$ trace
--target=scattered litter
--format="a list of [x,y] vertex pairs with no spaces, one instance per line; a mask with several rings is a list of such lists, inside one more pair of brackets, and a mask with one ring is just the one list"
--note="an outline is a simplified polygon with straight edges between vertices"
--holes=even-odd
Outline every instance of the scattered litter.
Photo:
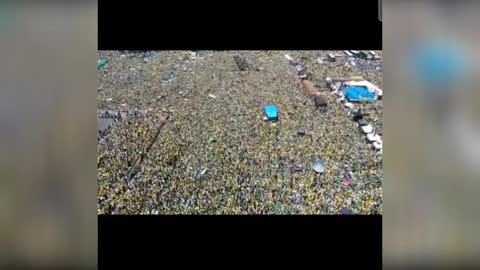
[[298,76],[301,78],[307,78],[307,75],[305,69],[301,69],[303,70],[298,71]]
[[370,133],[368,134],[367,135],[367,140],[370,142],[377,142],[381,140],[381,138],[378,134],[374,133]]
[[107,60],[101,59],[97,61],[97,70],[99,70],[104,67],[107,63]]
[[295,166],[295,171],[298,172],[302,172],[304,170],[304,166],[300,164],[300,165]]
[[358,110],[353,112],[352,115],[353,115],[352,119],[356,122],[358,122],[363,119],[363,115],[360,110],[360,109]]
[[347,178],[344,178],[342,182],[343,186],[346,186],[347,187],[351,185],[351,180]]
[[349,102],[347,102],[344,104],[345,108],[349,109],[353,109],[353,104]]
[[212,94],[207,95],[211,98],[216,99],[216,96]]
[[122,107],[123,105],[123,107],[127,105],[128,104],[123,103],[125,104],[121,104]]
[[370,56],[369,55],[368,52],[362,51],[361,51],[359,55],[361,57],[359,58],[366,59]]
[[111,98],[109,98],[105,100],[108,102],[114,100]]
[[246,60],[247,59],[242,58],[239,56],[234,56],[235,63],[237,64],[238,68],[242,71],[244,71],[248,69],[251,69],[251,65],[248,64]]
[[303,66],[299,65],[297,65],[295,66],[297,73],[297,75],[301,78],[305,78],[307,77],[306,70]]
[[368,124],[367,125],[361,126],[361,129],[364,134],[371,134],[373,132],[373,128],[372,125]]
[[208,168],[207,168],[203,170],[202,171],[200,174],[200,176],[203,176],[208,170]]
[[268,105],[264,107],[265,113],[269,121],[278,121],[278,111],[279,111],[277,106],[275,105]]
[[368,125],[368,123],[365,119],[361,118],[363,119],[358,120],[358,125],[360,126],[364,126]]
[[163,74],[161,78],[162,80],[162,81],[166,82],[170,82],[173,78],[174,74],[173,76],[173,70],[172,72]]
[[374,149],[378,151],[383,149],[383,142],[380,140],[373,142],[372,144],[374,148]]
[[353,54],[347,50],[345,50],[344,53],[349,57],[353,57]]
[[294,62],[295,62],[293,58],[290,56],[286,54],[287,55],[284,55],[287,60],[293,63]]
[[352,215],[354,214],[352,210],[348,208],[342,208],[341,213],[343,215]]
[[302,129],[298,130],[297,134],[301,136],[307,135],[306,134],[306,133],[305,129]]
[[313,167],[314,171],[318,172],[316,173],[321,173],[325,171],[325,164],[323,160],[317,160],[314,165]]
[[216,142],[217,140],[216,136],[215,135],[211,135],[208,137],[208,141],[211,142]]
[[323,60],[320,58],[317,59],[318,64],[323,64]]
[[328,60],[331,62],[336,62],[336,56],[335,55],[330,53],[329,55],[328,53]]

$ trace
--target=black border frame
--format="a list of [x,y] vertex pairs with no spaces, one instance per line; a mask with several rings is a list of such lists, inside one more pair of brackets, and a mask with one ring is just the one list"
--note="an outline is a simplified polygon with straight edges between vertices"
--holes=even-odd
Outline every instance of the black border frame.
[[300,50],[310,49],[315,50],[382,50],[382,24],[378,17],[378,0],[360,1],[322,1],[314,5],[307,2],[285,3],[265,3],[263,7],[259,2],[248,1],[234,2],[210,3],[204,1],[192,2],[150,1],[138,2],[98,0],[98,50],[233,50],[283,50],[287,49]]
[[193,263],[193,267],[200,267],[198,263],[217,263],[223,262],[237,264],[255,265],[262,263],[285,266],[291,263],[298,270],[300,266],[311,267],[334,266],[340,270],[352,265],[356,269],[382,269],[382,215],[364,216],[360,215],[342,216],[224,216],[116,216],[100,215],[98,220],[99,246],[99,269],[123,267],[122,268],[144,269],[148,267],[164,267],[181,265],[185,263]]
[[[98,217],[99,268],[131,267],[138,269],[149,267],[167,267],[193,263],[193,267],[201,267],[198,263],[233,263],[235,268],[240,262],[251,267],[264,263],[269,266],[277,265],[286,266],[290,263],[298,270],[302,265],[306,267],[331,266],[338,267],[353,266],[362,269],[380,269],[382,265],[382,216],[102,216]],[[98,0],[98,50],[231,50],[307,50],[382,50],[382,24],[379,18],[378,1],[320,2],[317,7],[306,2],[288,3],[267,3],[262,7],[258,2],[246,1],[225,4],[213,3],[162,2],[114,1]]]

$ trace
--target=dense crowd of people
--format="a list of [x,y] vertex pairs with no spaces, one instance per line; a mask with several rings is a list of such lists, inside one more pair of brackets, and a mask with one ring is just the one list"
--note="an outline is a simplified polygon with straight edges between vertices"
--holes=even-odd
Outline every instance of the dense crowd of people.
[[[381,87],[381,73],[341,64],[316,60],[331,52],[316,51],[281,52],[277,51],[168,52],[130,53],[114,51],[99,51],[99,59],[108,59],[108,64],[99,71],[99,110],[124,111],[142,111],[141,116],[129,114],[119,119],[99,142],[98,179],[99,184],[98,205],[99,214],[340,214],[347,211],[356,214],[382,214],[382,155],[376,155],[359,130],[356,124],[330,93],[324,82],[326,77],[348,77],[361,75]],[[328,110],[317,110],[304,91],[295,71],[282,56],[286,53],[295,56],[307,68],[309,76],[328,100]],[[380,131],[382,127],[382,100],[372,103],[358,105],[369,114],[365,117]],[[280,110],[278,123],[264,120],[263,106],[274,103]],[[235,58],[239,54],[253,69],[239,70]],[[325,171],[321,174],[314,171],[313,166],[317,160],[325,161]],[[164,73],[174,74],[174,79],[167,81],[161,79]]]

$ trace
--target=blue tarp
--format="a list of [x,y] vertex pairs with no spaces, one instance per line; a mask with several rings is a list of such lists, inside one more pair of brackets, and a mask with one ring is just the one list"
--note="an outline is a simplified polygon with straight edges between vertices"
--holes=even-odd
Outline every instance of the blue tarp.
[[346,87],[344,91],[345,93],[345,97],[346,97],[348,101],[371,101],[376,99],[376,95],[373,93],[368,91],[365,87],[357,86],[353,86],[349,87]]
[[278,107],[274,105],[268,105],[264,107],[266,115],[268,119],[269,120],[274,121],[278,120]]

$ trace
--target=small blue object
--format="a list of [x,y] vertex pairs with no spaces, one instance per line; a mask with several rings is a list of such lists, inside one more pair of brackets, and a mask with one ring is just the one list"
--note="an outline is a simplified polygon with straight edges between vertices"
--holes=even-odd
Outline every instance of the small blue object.
[[265,112],[267,117],[269,121],[277,121],[278,119],[278,111],[279,111],[277,106],[273,105],[268,105],[264,107]]
[[357,86],[352,86],[354,87],[349,87],[345,88],[345,97],[346,97],[348,101],[371,101],[376,99],[376,95],[373,93],[368,91],[365,87]]
[[321,173],[324,172],[325,168],[325,162],[322,160],[317,160],[314,165],[313,168],[317,173]]

